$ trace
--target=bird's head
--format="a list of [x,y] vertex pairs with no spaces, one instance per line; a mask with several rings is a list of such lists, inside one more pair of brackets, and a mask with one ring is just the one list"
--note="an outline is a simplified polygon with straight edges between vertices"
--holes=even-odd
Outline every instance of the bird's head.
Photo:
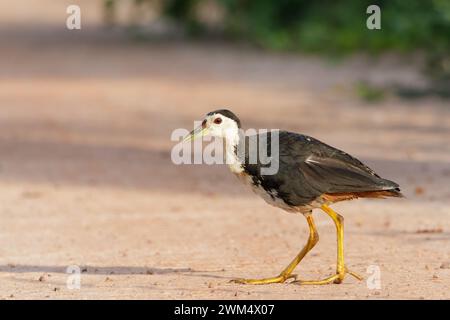
[[191,141],[199,137],[210,135],[216,137],[223,138],[230,141],[235,139],[238,137],[241,126],[239,118],[235,114],[230,111],[225,109],[213,111],[208,113],[202,122],[201,126],[198,127],[185,137],[183,141]]

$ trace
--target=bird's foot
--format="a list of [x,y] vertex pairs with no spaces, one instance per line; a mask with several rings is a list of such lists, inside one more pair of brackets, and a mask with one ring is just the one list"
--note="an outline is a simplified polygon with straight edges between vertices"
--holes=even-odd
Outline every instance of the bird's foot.
[[348,274],[356,278],[357,280],[362,281],[363,277],[356,273],[347,269],[345,266],[342,270],[338,270],[337,273],[331,276],[321,280],[302,280],[298,279],[292,282],[293,283],[303,285],[320,285],[334,283],[338,284],[342,282],[347,274]]
[[283,283],[287,280],[292,278],[296,279],[297,275],[293,274],[289,275],[284,275],[280,275],[272,278],[254,279],[242,279],[240,278],[229,281],[233,283],[246,284],[258,285],[262,284]]

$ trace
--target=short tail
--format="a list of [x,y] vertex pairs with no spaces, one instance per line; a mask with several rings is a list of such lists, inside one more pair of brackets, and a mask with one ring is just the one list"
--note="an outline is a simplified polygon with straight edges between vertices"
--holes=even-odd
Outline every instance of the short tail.
[[382,180],[386,183],[386,188],[383,189],[385,190],[381,190],[385,193],[385,197],[395,197],[404,198],[404,195],[401,193],[400,186],[396,183],[390,180],[384,179]]
[[322,197],[325,201],[333,202],[331,203],[342,201],[355,199],[359,198],[363,198],[382,199],[390,197],[404,198],[404,196],[401,192],[399,188],[393,188],[395,189],[382,190],[370,191],[354,192],[332,193],[323,194]]
[[393,189],[387,190],[385,190],[387,198],[388,197],[392,197],[405,198],[405,197],[401,192],[400,188],[398,187]]
[[384,196],[383,196],[384,198],[387,197],[404,198],[405,197],[401,191],[400,192],[400,188],[395,188],[395,189],[379,191],[382,192]]

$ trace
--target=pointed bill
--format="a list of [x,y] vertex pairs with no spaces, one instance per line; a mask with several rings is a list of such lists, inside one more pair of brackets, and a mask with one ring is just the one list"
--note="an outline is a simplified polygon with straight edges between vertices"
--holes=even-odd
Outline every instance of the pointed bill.
[[200,126],[198,127],[192,131],[191,132],[191,133],[186,136],[185,137],[182,142],[192,141],[200,137],[204,136],[208,134],[208,129],[209,128]]

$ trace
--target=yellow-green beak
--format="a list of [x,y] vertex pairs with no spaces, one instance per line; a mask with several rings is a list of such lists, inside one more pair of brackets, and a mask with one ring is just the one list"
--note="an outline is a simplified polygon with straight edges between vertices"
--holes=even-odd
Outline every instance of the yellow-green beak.
[[208,129],[209,128],[200,126],[195,129],[183,139],[183,142],[190,141],[192,141],[200,137],[204,136],[208,134]]

